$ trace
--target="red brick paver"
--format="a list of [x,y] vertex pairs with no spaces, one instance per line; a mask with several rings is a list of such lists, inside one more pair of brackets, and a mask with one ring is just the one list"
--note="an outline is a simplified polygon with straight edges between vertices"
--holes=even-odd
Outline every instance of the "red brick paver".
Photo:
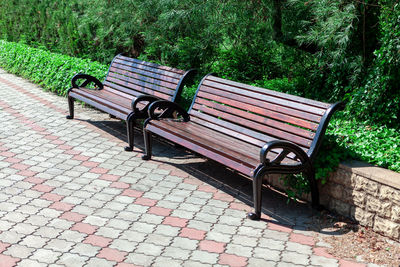
[[225,243],[208,240],[202,240],[199,245],[199,248],[206,251],[216,253],[220,253],[224,252],[226,244]]
[[16,266],[17,262],[18,262],[22,259],[12,257],[7,255],[4,255],[0,254],[0,266],[3,267],[11,267]]
[[184,219],[176,217],[166,217],[162,223],[165,224],[173,226],[181,227],[185,227],[187,225],[188,221],[187,219]]
[[112,241],[112,239],[100,236],[94,235],[89,235],[83,242],[83,243],[87,243],[95,246],[102,247],[107,247]]
[[314,246],[315,242],[314,238],[310,236],[306,236],[301,234],[292,233],[290,236],[290,241],[298,243],[305,245]]
[[227,254],[223,253],[225,254],[221,254],[219,258],[219,262],[218,263],[223,265],[225,264],[233,267],[237,267],[246,266],[247,264],[247,259],[246,257],[236,256],[238,255]]
[[201,240],[205,238],[206,232],[206,231],[199,230],[191,228],[183,228],[179,236],[184,237],[191,238],[189,239]]
[[98,228],[97,226],[94,226],[86,223],[78,222],[70,229],[73,230],[90,235],[94,234]]
[[171,214],[172,210],[170,209],[159,207],[152,207],[148,210],[148,214],[149,213],[162,216],[169,216]]
[[116,249],[108,248],[103,248],[99,253],[97,256],[97,257],[102,258],[104,258],[111,261],[122,262],[125,258],[128,253],[127,252],[123,252]]
[[74,212],[65,212],[59,217],[62,219],[63,219],[75,222],[80,222],[86,217],[85,215]]

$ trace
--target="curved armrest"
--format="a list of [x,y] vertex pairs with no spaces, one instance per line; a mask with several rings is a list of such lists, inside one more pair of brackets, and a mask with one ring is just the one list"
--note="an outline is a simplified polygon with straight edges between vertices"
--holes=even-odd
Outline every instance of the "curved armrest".
[[[147,111],[150,105],[154,102],[161,99],[158,99],[160,98],[154,96],[148,95],[140,95],[133,101],[132,102],[131,106],[134,113],[138,113]],[[146,106],[140,110],[137,107],[137,105],[141,102],[148,102]]]
[[[300,160],[302,164],[307,164],[311,163],[309,157],[304,150],[297,145],[291,142],[280,140],[269,141],[266,145],[264,145],[260,152],[260,162],[265,166],[276,166],[281,164],[281,162],[288,154],[293,153],[295,154],[296,158]],[[274,159],[270,160],[267,157],[268,153],[273,149],[283,149]]]
[[[71,83],[73,88],[85,87],[86,86],[90,83],[93,82],[99,89],[103,89],[103,84],[96,78],[90,75],[86,74],[78,73],[80,74],[77,74],[72,78]],[[75,82],[80,79],[86,79],[83,83],[79,85]]]
[[190,120],[190,117],[188,113],[181,107],[177,104],[176,103],[164,100],[160,100],[152,103],[149,107],[148,111],[149,117],[150,119],[171,118],[177,118],[178,116],[182,116],[184,121],[186,122]]

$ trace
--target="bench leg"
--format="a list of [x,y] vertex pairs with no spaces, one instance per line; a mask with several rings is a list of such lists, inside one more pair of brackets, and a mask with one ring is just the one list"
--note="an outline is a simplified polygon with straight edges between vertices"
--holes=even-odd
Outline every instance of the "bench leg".
[[142,159],[145,160],[149,160],[151,159],[152,151],[152,137],[150,132],[148,132],[144,127],[143,131],[144,135],[145,149],[145,155],[142,156]]
[[263,177],[265,173],[263,168],[259,168],[255,173],[253,177],[253,191],[254,207],[255,211],[253,212],[249,212],[247,215],[248,218],[252,220],[259,220],[261,217],[261,211],[262,191],[262,185]]
[[127,146],[123,149],[126,151],[133,151],[134,143],[134,130],[135,120],[134,113],[130,113],[132,114],[129,114],[126,121],[127,131],[128,146]]
[[74,117],[74,98],[73,98],[69,96],[68,97],[68,103],[69,111],[69,115],[66,116],[67,119],[73,119]]
[[306,176],[308,180],[310,186],[312,203],[312,207],[318,210],[321,210],[322,208],[320,204],[319,197],[319,192],[317,184],[315,177],[315,171],[313,167],[311,166],[305,173]]

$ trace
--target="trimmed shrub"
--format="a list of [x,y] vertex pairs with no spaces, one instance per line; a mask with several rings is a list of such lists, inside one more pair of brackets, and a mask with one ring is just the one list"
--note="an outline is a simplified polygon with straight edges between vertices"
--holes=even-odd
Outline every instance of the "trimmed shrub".
[[108,66],[85,59],[81,59],[55,53],[40,49],[30,47],[24,44],[9,42],[0,40],[0,66],[10,72],[19,75],[32,81],[40,85],[45,89],[56,93],[60,95],[65,96],[70,84],[71,78],[78,73],[84,73],[92,75],[102,81],[104,78],[108,69]]

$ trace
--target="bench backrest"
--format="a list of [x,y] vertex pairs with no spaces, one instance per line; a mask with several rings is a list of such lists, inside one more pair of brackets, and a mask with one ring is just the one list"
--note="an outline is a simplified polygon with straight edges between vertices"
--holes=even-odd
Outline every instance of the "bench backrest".
[[170,67],[160,65],[123,56],[124,55],[117,55],[113,60],[110,66],[108,73],[104,82],[104,86],[111,90],[120,91],[135,96],[146,94],[147,95],[153,95],[165,100],[174,101],[179,97],[183,86],[186,81],[193,72],[193,70],[186,71]]
[[262,146],[267,142],[278,139],[290,141],[299,145],[312,159],[319,147],[328,122],[333,112],[340,107],[339,103],[329,104],[283,93],[227,80],[210,75],[208,75],[201,81],[189,112],[192,121],[214,129],[257,146]]

